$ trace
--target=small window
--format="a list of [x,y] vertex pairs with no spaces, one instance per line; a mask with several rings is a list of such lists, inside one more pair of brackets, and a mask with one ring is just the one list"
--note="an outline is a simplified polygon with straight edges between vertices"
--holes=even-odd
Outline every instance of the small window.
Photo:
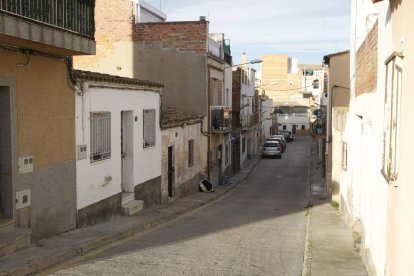
[[90,161],[91,163],[111,158],[111,116],[110,112],[91,112],[90,115]]
[[301,128],[303,130],[305,130],[305,125],[302,125]]
[[156,112],[153,108],[148,110],[144,110],[143,113],[143,147],[145,148],[154,146],[156,141]]
[[283,130],[286,130],[287,129],[286,125],[283,125]]
[[190,167],[194,165],[194,140],[192,139],[188,141],[188,167]]
[[230,150],[229,150],[230,148],[228,142],[225,146],[225,165],[228,165],[229,163],[229,158]]
[[244,137],[242,140],[242,152],[243,154],[246,150],[246,141]]
[[342,169],[345,171],[347,171],[347,144],[348,143],[344,142],[342,144]]

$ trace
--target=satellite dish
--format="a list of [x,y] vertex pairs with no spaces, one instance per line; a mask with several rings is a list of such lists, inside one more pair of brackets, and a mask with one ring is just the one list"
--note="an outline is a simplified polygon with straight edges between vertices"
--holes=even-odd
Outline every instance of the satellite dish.
[[313,123],[317,120],[317,116],[316,115],[312,115],[310,118],[310,122]]

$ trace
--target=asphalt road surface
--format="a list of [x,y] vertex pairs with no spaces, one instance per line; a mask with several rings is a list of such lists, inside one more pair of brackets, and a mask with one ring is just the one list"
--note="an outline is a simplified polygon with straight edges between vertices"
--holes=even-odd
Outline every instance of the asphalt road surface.
[[199,210],[156,229],[114,244],[110,247],[85,257],[77,263],[54,273],[54,275],[296,275],[301,275],[303,260],[306,226],[306,210],[309,194],[309,138],[298,138],[293,142],[289,143],[282,159],[264,159],[260,160],[250,177],[228,195]]

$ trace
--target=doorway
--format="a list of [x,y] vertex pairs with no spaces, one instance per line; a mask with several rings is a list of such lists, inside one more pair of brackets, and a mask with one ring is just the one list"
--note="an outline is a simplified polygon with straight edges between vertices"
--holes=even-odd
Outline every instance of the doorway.
[[133,169],[133,122],[134,120],[133,115],[133,111],[122,111],[121,114],[121,168],[122,174],[121,172],[122,192],[134,192]]
[[0,217],[13,217],[13,194],[12,187],[13,189],[12,180],[12,162],[13,158],[12,151],[12,125],[11,98],[10,87],[0,86]]
[[175,188],[174,190],[175,182],[175,172],[174,153],[174,146],[169,146],[168,149],[168,195],[170,198],[174,198],[175,196]]

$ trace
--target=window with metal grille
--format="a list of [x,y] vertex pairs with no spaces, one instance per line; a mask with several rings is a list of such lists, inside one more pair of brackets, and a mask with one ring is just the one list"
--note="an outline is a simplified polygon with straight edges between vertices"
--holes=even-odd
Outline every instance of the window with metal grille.
[[189,167],[194,165],[194,140],[192,139],[188,141],[188,165]]
[[389,183],[395,182],[398,177],[398,170],[399,140],[400,111],[402,88],[403,64],[403,55],[395,53],[385,62],[386,68],[386,81],[384,122],[383,158],[382,167],[382,173],[388,182]]
[[143,110],[143,146],[144,148],[154,146],[156,142],[156,111],[153,109]]
[[111,116],[110,112],[91,112],[90,115],[90,163],[95,162],[107,159],[111,157]]

